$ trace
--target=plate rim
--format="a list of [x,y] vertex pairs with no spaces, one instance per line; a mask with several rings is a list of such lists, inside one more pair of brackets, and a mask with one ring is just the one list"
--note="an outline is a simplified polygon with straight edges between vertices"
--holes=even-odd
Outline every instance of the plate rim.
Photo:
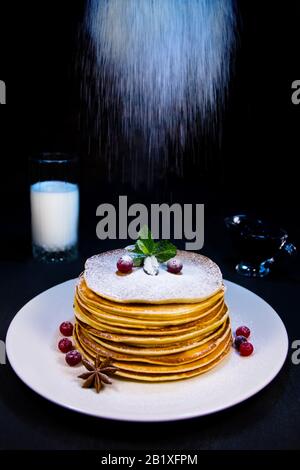
[[214,414],[226,410],[239,404],[247,400],[258,393],[271,383],[279,373],[283,367],[286,361],[289,349],[289,340],[286,328],[280,316],[274,308],[260,296],[249,289],[234,282],[224,279],[225,286],[230,288],[230,284],[258,298],[260,302],[264,303],[270,308],[277,317],[277,319],[281,325],[284,336],[284,343],[281,350],[285,349],[280,360],[274,370],[272,370],[253,392],[252,389],[242,397],[231,401],[225,405],[219,405],[212,410],[208,407],[207,412],[191,412],[191,411],[179,413],[176,417],[169,416],[165,417],[161,416],[158,417],[152,416],[146,419],[138,416],[134,417],[128,416],[116,417],[101,415],[98,413],[82,409],[82,407],[77,407],[57,400],[51,396],[43,393],[20,372],[20,368],[14,363],[13,354],[11,354],[13,342],[9,339],[12,337],[14,325],[22,311],[27,308],[29,304],[50,291],[66,284],[75,284],[78,278],[73,278],[53,286],[41,292],[32,298],[21,307],[10,322],[6,335],[5,343],[6,347],[6,355],[12,369],[19,379],[30,389],[41,397],[54,404],[74,412],[100,419],[105,419],[115,421],[138,423],[172,422],[198,418]]

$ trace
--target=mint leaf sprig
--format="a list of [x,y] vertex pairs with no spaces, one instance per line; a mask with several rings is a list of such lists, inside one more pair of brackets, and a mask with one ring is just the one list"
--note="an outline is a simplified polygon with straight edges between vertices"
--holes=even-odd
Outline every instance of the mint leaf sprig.
[[163,263],[176,256],[177,250],[176,246],[169,241],[168,240],[164,240],[156,242],[154,240],[151,232],[146,225],[141,228],[139,233],[139,237],[135,244],[128,247],[127,248],[131,255],[133,260],[134,266],[139,267],[144,265],[146,258],[154,257],[159,263]]

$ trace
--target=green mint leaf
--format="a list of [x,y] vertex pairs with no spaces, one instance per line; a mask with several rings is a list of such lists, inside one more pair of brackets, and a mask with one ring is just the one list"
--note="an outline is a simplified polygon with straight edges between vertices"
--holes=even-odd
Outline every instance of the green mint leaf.
[[177,250],[176,246],[167,240],[165,240],[155,243],[155,245],[154,254],[160,263],[165,262],[172,258],[176,256]]
[[146,257],[147,256],[151,255],[151,247],[147,245],[147,240],[137,240],[136,244],[138,251],[143,253]]
[[134,246],[134,250],[131,250],[131,253],[140,254],[144,255],[142,254],[144,254],[142,250],[139,247],[137,241]]
[[141,266],[147,261],[149,265],[149,259],[155,257],[158,262],[163,263],[176,256],[177,250],[176,246],[167,240],[164,240],[156,243],[153,239],[152,233],[146,225],[141,228],[139,234],[139,238],[136,242],[134,246],[126,247],[131,252],[131,256],[133,257],[134,266]]
[[137,247],[146,255],[152,255],[155,247],[155,243],[153,239],[152,234],[148,227],[146,225],[141,228],[141,229],[139,233],[139,239],[136,243]]

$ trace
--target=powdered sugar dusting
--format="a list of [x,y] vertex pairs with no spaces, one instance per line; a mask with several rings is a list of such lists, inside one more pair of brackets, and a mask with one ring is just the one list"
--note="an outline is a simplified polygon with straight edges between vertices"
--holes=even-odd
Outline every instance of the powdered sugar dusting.
[[177,250],[177,254],[183,264],[183,268],[181,274],[172,274],[168,272],[165,264],[161,264],[158,276],[148,276],[142,268],[134,268],[130,274],[122,274],[117,271],[116,265],[119,258],[124,255],[129,255],[125,249],[119,249],[93,256],[86,261],[84,277],[88,287],[98,295],[116,302],[131,303],[191,303],[198,302],[212,295],[222,288],[222,274],[218,266],[211,259],[196,253]]

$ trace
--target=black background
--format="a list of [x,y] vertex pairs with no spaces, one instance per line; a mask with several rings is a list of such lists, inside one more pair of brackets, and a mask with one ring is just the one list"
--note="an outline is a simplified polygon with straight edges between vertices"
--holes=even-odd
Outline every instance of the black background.
[[[299,174],[298,170],[300,106],[291,103],[291,83],[300,77],[299,48],[300,3],[296,0],[286,2],[239,0],[240,21],[239,44],[229,98],[223,122],[223,142],[214,165],[203,167],[200,153],[198,163],[185,165],[184,178],[175,178],[172,169],[146,191],[120,182],[117,174],[112,182],[108,182],[105,167],[87,154],[86,141],[78,126],[80,107],[79,91],[80,79],[75,73],[75,61],[78,56],[78,34],[85,8],[86,1],[45,0],[41,2],[2,2],[0,16],[0,79],[7,83],[7,105],[0,107],[0,177],[1,217],[0,222],[1,298],[3,302],[3,320],[0,339],[4,339],[9,322],[18,309],[35,294],[78,273],[86,256],[116,245],[109,242],[98,242],[95,232],[96,221],[95,212],[98,203],[114,201],[119,194],[128,194],[132,201],[149,202],[153,200],[206,203],[206,233],[204,251],[219,263],[226,277],[250,288],[261,295],[277,309],[286,323],[291,339],[296,339],[300,333],[298,314],[299,271],[298,260],[288,263],[283,262],[270,278],[262,280],[243,280],[234,273],[232,254],[228,245],[222,221],[223,215],[246,210],[271,217],[287,229],[293,241],[299,245]],[[0,391],[2,412],[0,442],[1,448],[126,448],[135,445],[141,449],[154,442],[153,447],[211,448],[299,448],[299,370],[289,362],[275,382],[258,396],[231,410],[214,416],[174,426],[139,426],[109,423],[78,416],[57,408],[38,397],[20,383],[7,366],[0,369],[2,377]],[[31,261],[28,192],[28,157],[34,153],[47,150],[75,152],[80,155],[82,209],[81,214],[81,258],[75,263],[61,267],[42,267]]]
[[[130,185],[122,185],[116,173],[113,183],[109,187],[109,191],[115,194],[132,194],[137,201],[147,197],[170,199],[170,194],[178,199],[190,194],[193,200],[206,203],[215,210],[229,208],[262,210],[277,209],[284,213],[297,207],[297,173],[298,139],[297,130],[300,108],[291,103],[291,83],[299,77],[298,44],[298,29],[300,6],[296,0],[291,0],[285,3],[238,0],[240,16],[238,47],[228,101],[222,124],[223,136],[221,150],[199,147],[199,155],[193,165],[187,155],[183,178],[174,178],[172,164],[166,174],[146,191],[143,187],[133,190]],[[75,73],[76,61],[80,55],[79,33],[87,1],[55,1],[19,2],[13,7],[6,3],[1,14],[1,50],[0,75],[7,85],[7,106],[1,108],[1,191],[4,195],[8,192],[25,195],[27,188],[28,156],[41,151],[68,151],[80,154],[82,165],[81,170],[83,190],[95,191],[95,197],[107,191],[107,170],[88,153],[86,138],[80,130],[79,119],[81,106],[79,89],[81,77]],[[27,198],[19,198],[14,208],[20,214],[20,203],[25,202]],[[205,165],[202,161],[212,152],[212,163]],[[22,225],[28,221],[27,213]]]
[[[6,2],[1,13],[0,76],[7,84],[7,105],[0,108],[1,195],[6,202],[1,209],[5,226],[1,235],[9,241],[8,224],[18,219],[20,239],[26,239],[29,247],[28,185],[28,156],[41,151],[66,151],[78,153],[81,158],[81,177],[83,200],[86,191],[88,201],[95,201],[91,214],[107,194],[132,194],[133,199],[139,201],[156,198],[160,200],[188,200],[206,203],[207,213],[251,209],[259,213],[270,212],[284,225],[287,213],[293,225],[293,211],[298,209],[298,175],[297,169],[299,107],[291,103],[291,83],[299,77],[298,44],[298,29],[300,6],[297,1],[280,2],[238,1],[240,16],[238,48],[228,101],[222,124],[223,132],[221,149],[199,147],[199,154],[194,165],[187,156],[183,179],[174,177],[172,165],[150,189],[141,187],[133,189],[130,183],[122,186],[117,171],[112,183],[107,183],[108,174],[104,165],[88,154],[87,141],[79,127],[80,105],[80,76],[75,74],[76,62],[80,54],[78,37],[86,4],[85,0],[55,1],[17,3],[15,7]],[[213,164],[202,164],[208,153]],[[6,194],[10,194],[10,204],[7,204]]]

